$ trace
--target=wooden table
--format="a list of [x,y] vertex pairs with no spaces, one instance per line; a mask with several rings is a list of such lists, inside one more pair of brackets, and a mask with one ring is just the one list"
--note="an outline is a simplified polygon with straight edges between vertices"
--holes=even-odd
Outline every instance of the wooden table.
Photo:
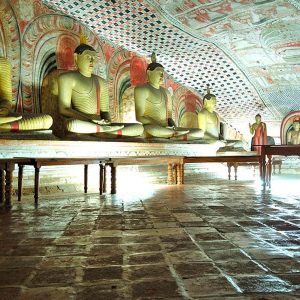
[[104,182],[105,181],[104,174],[104,170],[105,164],[110,160],[107,158],[25,158],[23,161],[18,158],[14,159],[17,160],[19,169],[18,172],[18,201],[21,201],[22,191],[23,169],[25,165],[29,165],[34,166],[35,170],[34,191],[34,197],[35,203],[37,206],[39,195],[39,180],[40,168],[43,166],[73,165],[84,165],[84,192],[87,193],[88,187],[88,164],[99,164],[99,190],[100,196],[103,192],[105,187]]
[[269,185],[267,186],[271,186],[271,185],[272,164],[271,159],[272,155],[289,156],[300,156],[300,145],[263,145],[261,149],[262,149],[261,156],[262,154],[262,167],[263,165],[262,174],[264,186]]
[[183,160],[183,156],[148,156],[144,157],[138,156],[140,157],[123,157],[113,158],[105,165],[109,165],[111,168],[111,194],[115,194],[117,189],[117,182],[116,178],[117,174],[117,166],[124,165],[161,165],[165,164],[168,165],[168,184],[182,184],[183,180],[181,176],[182,172]]
[[15,164],[21,161],[22,163],[28,162],[28,159],[20,159],[9,158],[5,159],[0,159],[0,186],[1,184],[0,193],[0,204],[2,204],[5,198],[5,202],[4,204],[6,208],[11,208],[11,196],[12,192],[13,176],[13,172],[15,168]]
[[[235,181],[237,178],[237,168],[240,162],[241,163],[255,163],[253,162],[259,163],[260,169],[260,173],[262,176],[262,160],[261,156],[254,153],[250,153],[252,154],[234,155],[227,155],[205,156],[201,156],[185,157],[183,161],[184,164],[195,163],[227,163],[228,171],[228,179],[232,178],[231,177],[231,167],[233,166],[234,167],[235,177]],[[182,175],[182,177],[184,177],[184,173]],[[183,173],[184,171],[184,167],[183,169]]]

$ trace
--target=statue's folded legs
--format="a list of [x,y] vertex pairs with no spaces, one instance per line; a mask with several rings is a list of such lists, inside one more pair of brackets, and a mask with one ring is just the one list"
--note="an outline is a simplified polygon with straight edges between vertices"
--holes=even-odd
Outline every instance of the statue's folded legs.
[[50,115],[42,114],[27,114],[19,115],[11,113],[12,105],[12,95],[11,72],[11,68],[10,64],[6,58],[0,56],[0,131],[25,131],[38,130],[49,129],[52,124],[52,118]]

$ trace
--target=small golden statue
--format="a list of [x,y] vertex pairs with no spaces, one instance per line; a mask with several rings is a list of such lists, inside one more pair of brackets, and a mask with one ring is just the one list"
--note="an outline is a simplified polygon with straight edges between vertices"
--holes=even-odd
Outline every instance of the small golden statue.
[[300,145],[300,119],[296,118],[293,121],[292,128],[287,134],[287,144],[298,145]]
[[207,92],[205,96],[203,98],[203,106],[202,110],[198,113],[198,125],[201,130],[203,130],[204,134],[204,139],[211,140],[219,140],[220,136],[220,122],[218,114],[215,112],[216,102],[216,97],[215,95],[210,93],[210,89],[208,84],[207,86]]

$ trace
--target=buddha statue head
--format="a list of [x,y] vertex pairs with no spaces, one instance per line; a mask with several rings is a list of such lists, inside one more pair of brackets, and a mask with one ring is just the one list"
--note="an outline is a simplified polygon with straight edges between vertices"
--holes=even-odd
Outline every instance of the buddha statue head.
[[214,112],[216,105],[216,97],[215,95],[210,93],[210,89],[208,84],[207,86],[207,92],[205,96],[203,97],[204,107],[206,109],[210,112]]
[[154,52],[153,52],[151,56],[151,63],[148,65],[147,70],[147,75],[149,83],[156,88],[160,88],[158,87],[163,83],[164,73],[164,67],[160,64],[156,62],[156,56]]
[[74,54],[75,64],[76,64],[78,69],[81,74],[87,77],[91,77],[95,64],[96,58],[96,52],[94,48],[86,44],[81,44],[74,50]]
[[261,122],[261,116],[262,115],[258,114],[255,116],[255,120],[256,124],[260,124]]

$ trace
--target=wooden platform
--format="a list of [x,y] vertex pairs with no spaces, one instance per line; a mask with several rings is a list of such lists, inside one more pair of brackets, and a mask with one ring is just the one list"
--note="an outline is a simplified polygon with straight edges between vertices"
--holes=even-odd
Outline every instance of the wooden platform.
[[67,157],[116,157],[139,156],[155,156],[166,155],[189,156],[199,156],[216,155],[216,152],[219,148],[221,146],[219,141],[209,144],[197,143],[170,141],[167,140],[163,142],[160,140],[152,141],[148,141],[137,139],[124,140],[124,139],[93,141],[78,141],[56,140],[10,140],[0,139],[0,158],[27,157],[31,157],[35,158],[40,157],[62,158]]

